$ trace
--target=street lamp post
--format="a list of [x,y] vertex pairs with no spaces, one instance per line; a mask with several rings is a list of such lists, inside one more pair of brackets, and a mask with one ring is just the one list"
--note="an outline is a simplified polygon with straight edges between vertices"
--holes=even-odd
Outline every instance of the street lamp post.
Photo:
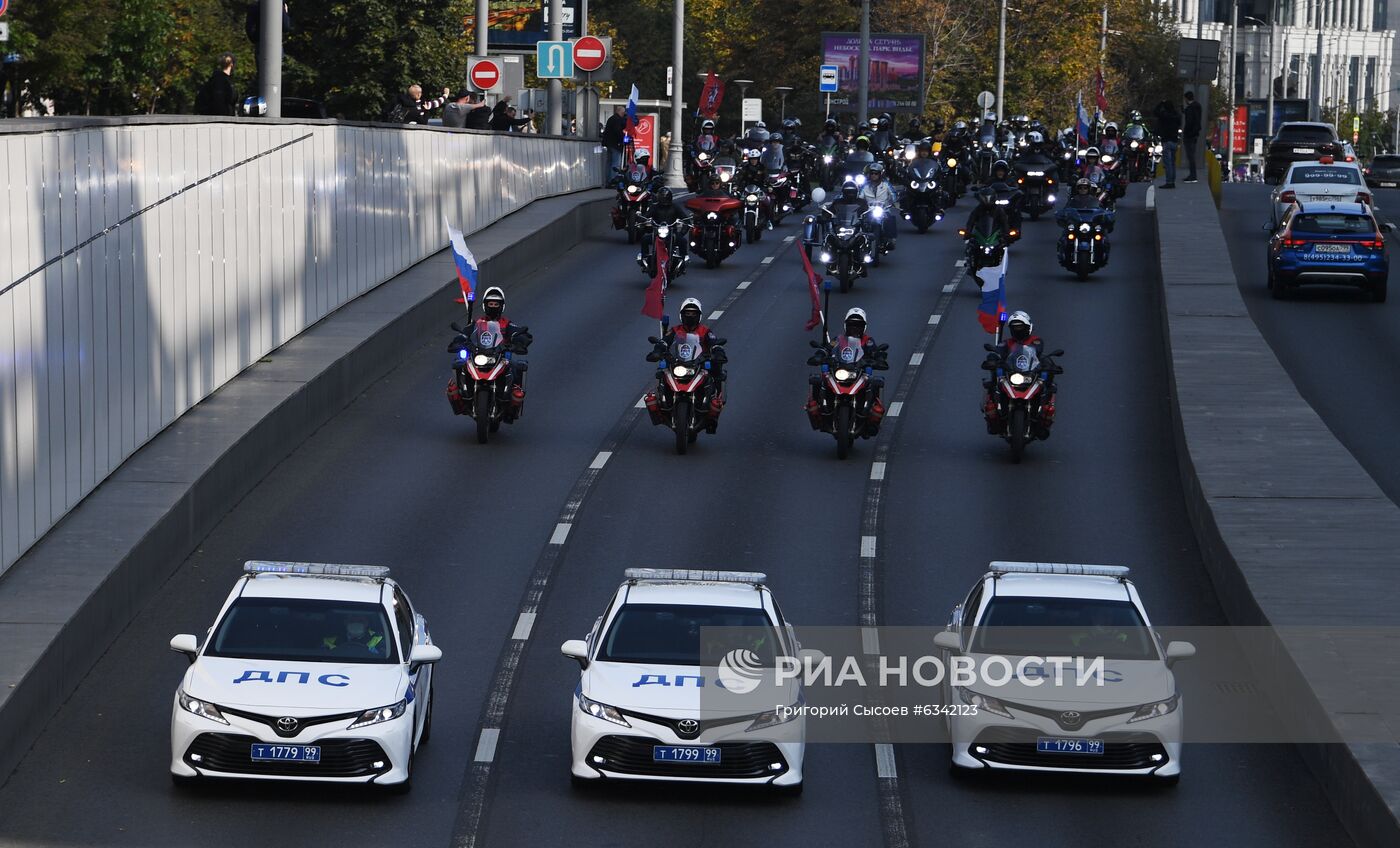
[[[563,123],[562,118],[562,104],[563,98],[562,79],[549,79],[547,91],[547,107],[546,132],[551,135],[561,135]],[[563,39],[563,0],[550,0],[549,12],[550,16],[549,28],[551,41],[559,41]],[[511,96],[508,91],[505,96]]]
[[785,105],[787,96],[795,89],[790,86],[777,86],[773,90],[778,93],[780,97],[780,123],[785,121]]
[[996,101],[996,113],[997,123],[1001,124],[1003,116],[1004,100],[1007,6],[1007,0],[1000,0],[998,46],[997,80]]
[[260,49],[258,58],[259,64],[260,92],[266,107],[266,117],[281,118],[281,98],[283,22],[284,9],[282,0],[262,0],[260,10]]
[[1227,115],[1228,129],[1228,136],[1226,158],[1227,167],[1226,176],[1227,181],[1233,179],[1233,159],[1235,144],[1236,50],[1236,44],[1238,25],[1238,0],[1232,0],[1231,9],[1231,25],[1229,55],[1229,95],[1228,99],[1229,107]]
[[667,184],[673,188],[683,188],[685,184],[682,159],[683,144],[682,139],[683,116],[682,110],[684,31],[684,0],[674,0],[673,47],[674,82],[672,88],[671,119],[671,139],[667,156]]
[[730,81],[736,85],[740,86],[741,98],[741,119],[740,136],[743,137],[746,127],[746,123],[743,116],[743,102],[747,97],[747,93],[748,87],[752,85],[754,81],[745,79],[735,79]]
[[861,5],[859,37],[858,99],[857,103],[858,123],[863,124],[868,123],[869,78],[870,14],[871,0],[862,0]]

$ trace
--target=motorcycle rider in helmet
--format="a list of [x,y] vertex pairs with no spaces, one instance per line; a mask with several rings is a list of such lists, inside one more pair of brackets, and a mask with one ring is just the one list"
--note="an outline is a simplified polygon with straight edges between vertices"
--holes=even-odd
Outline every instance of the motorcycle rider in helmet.
[[[682,264],[688,260],[689,239],[685,231],[692,222],[688,213],[678,206],[670,188],[662,186],[654,191],[651,201],[644,215],[652,227],[662,226],[679,227],[681,231],[677,233],[675,252],[681,257]],[[654,249],[654,243],[649,245],[644,242],[643,249]]]
[[784,170],[786,166],[786,159],[784,147],[784,133],[776,132],[770,135],[768,139],[768,145],[761,155],[760,160],[765,170]]
[[[1011,238],[1009,234],[1011,230],[1007,213],[1007,207],[997,205],[997,193],[992,187],[984,187],[976,192],[977,205],[973,208],[965,225],[959,232],[966,242],[972,238],[980,223],[986,220],[991,220],[994,230],[1000,234],[1002,246],[1005,247],[1010,244]],[[971,262],[966,265],[965,274],[981,287],[981,281],[977,276]]]
[[[462,333],[457,334],[447,349],[455,354],[464,349],[468,349],[468,333],[475,337],[494,329],[499,332],[505,344],[518,346],[518,354],[524,355],[533,338],[526,327],[514,323],[504,314],[505,296],[503,289],[498,286],[491,286],[485,290],[481,300],[482,312]],[[511,377],[508,392],[517,411],[524,402],[523,375],[527,368],[523,360],[511,359]],[[457,381],[455,375],[449,382],[447,391],[450,399],[458,395]],[[459,414],[465,414],[467,408],[463,405]],[[453,400],[454,410],[458,408],[458,401]]]
[[868,166],[866,170],[867,181],[860,191],[860,197],[870,206],[883,208],[882,216],[878,223],[881,229],[881,244],[886,252],[894,250],[897,235],[896,222],[897,203],[893,189],[885,179],[885,167],[878,161]]
[[[874,339],[867,332],[867,314],[861,307],[851,307],[846,314],[842,332],[826,343],[820,352],[814,354],[809,360],[810,365],[821,365],[841,347],[855,347],[861,350],[861,362],[875,370],[888,370],[887,350],[878,349]],[[866,430],[866,436],[874,436],[886,411],[879,397],[885,381],[883,377],[871,377],[870,388],[872,396],[871,409]],[[821,417],[819,409],[822,381],[820,376],[812,375],[809,379],[811,390],[806,407],[814,428],[819,430]]]
[[[1027,312],[1019,310],[1008,315],[1002,340],[986,358],[983,364],[983,369],[991,372],[1013,358],[1023,348],[1033,348],[1037,359],[1043,359],[1044,347],[1043,340],[1033,332],[1034,328],[1031,318]],[[995,387],[994,374],[982,381],[985,390],[983,408],[989,435],[1000,432],[1000,420],[994,395]],[[1055,387],[1053,373],[1045,376],[1045,395],[1042,408],[1042,417],[1047,430],[1037,433],[1037,437],[1043,439],[1048,438],[1048,426],[1053,423]]]
[[699,399],[698,407],[708,413],[707,432],[714,434],[725,400],[723,385],[727,376],[724,366],[727,361],[727,356],[711,330],[701,320],[703,309],[698,298],[690,297],[685,300],[680,308],[678,325],[669,326],[662,337],[662,342],[654,347],[652,354],[647,358],[651,361],[659,361],[682,334],[696,337],[703,353],[710,357],[711,385],[710,394]]
[[1008,228],[1007,235],[1011,241],[1019,240],[1021,233],[1021,192],[1016,187],[1010,167],[1004,159],[998,159],[992,164],[990,188],[995,192],[997,201],[1004,200],[1008,202],[995,204],[1004,209]]

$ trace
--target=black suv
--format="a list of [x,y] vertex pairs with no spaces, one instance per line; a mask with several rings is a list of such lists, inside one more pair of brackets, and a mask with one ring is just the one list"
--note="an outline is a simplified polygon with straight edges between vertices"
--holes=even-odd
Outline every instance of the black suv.
[[1306,122],[1286,122],[1281,125],[1277,133],[1270,141],[1264,171],[1265,183],[1276,184],[1282,179],[1288,168],[1293,162],[1315,160],[1325,156],[1342,157],[1342,146],[1334,128],[1331,124]]
[[1400,187],[1400,155],[1390,154],[1382,154],[1374,157],[1369,166],[1362,169],[1368,186],[1375,188],[1393,188]]

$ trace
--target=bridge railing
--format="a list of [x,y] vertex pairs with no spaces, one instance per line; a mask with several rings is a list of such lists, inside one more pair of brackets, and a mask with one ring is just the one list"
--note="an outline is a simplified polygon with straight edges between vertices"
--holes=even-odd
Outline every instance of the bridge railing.
[[446,246],[444,218],[469,234],[536,199],[600,186],[602,164],[591,142],[562,138],[322,122],[100,120],[0,121],[0,569],[1,573],[134,451],[225,382],[332,311]]

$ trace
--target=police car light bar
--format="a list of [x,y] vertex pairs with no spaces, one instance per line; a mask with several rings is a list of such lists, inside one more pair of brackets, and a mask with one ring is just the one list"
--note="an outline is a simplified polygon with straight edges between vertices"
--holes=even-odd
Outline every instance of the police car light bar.
[[292,562],[249,561],[244,564],[244,572],[250,574],[271,573],[298,576],[329,576],[379,578],[387,578],[391,572],[388,567],[378,566]]
[[761,585],[766,584],[766,574],[760,572],[684,569],[633,568],[627,568],[623,574],[628,581],[649,580],[672,581],[693,581],[752,584]]
[[1120,578],[1126,578],[1130,571],[1129,567],[1123,566],[1064,563],[1016,562],[995,561],[990,564],[990,570],[995,573],[1025,573],[1102,576]]

